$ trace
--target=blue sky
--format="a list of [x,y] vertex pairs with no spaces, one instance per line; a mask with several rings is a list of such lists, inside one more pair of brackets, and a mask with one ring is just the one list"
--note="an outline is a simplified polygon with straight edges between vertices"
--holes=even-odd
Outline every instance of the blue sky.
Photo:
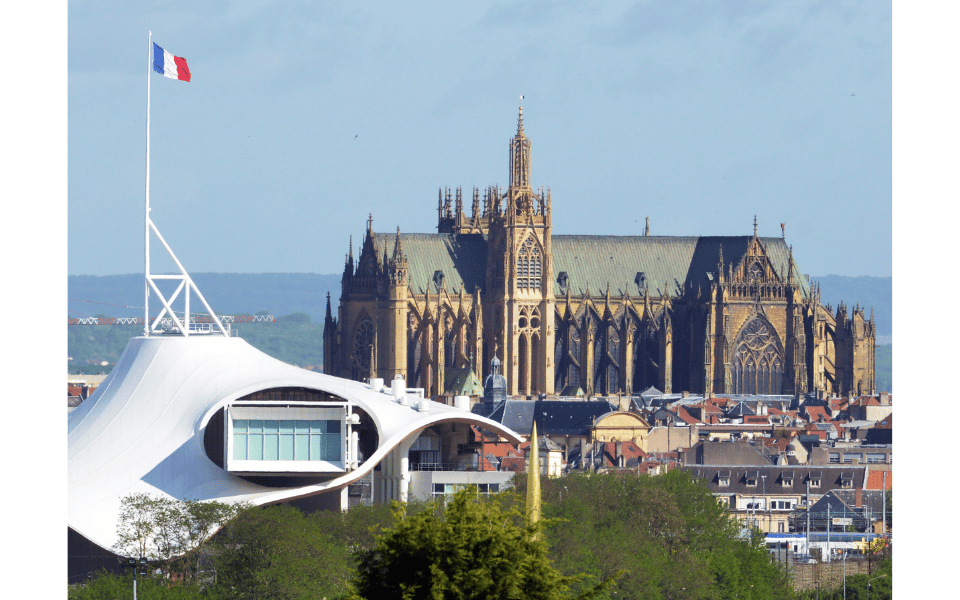
[[138,2],[95,0],[68,3],[69,170],[68,273],[113,274],[143,272],[147,32],[170,53],[187,58],[194,78],[189,84],[152,75],[151,140],[151,216],[189,272],[340,272],[350,236],[360,237],[370,212],[379,231],[435,232],[438,188],[507,186],[507,147],[516,127],[518,96],[523,95],[525,129],[532,142],[532,181],[552,189],[555,233],[637,235],[649,216],[653,235],[750,235],[755,213],[761,235],[778,236],[786,222],[786,237],[806,273],[889,276],[892,268],[892,105],[891,4],[884,2],[688,2],[581,2],[547,1],[451,3],[397,2]]

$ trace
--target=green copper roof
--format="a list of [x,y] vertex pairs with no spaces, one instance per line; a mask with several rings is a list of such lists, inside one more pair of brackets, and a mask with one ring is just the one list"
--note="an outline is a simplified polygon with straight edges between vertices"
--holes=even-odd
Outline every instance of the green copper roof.
[[[657,298],[665,291],[675,298],[684,289],[691,287],[696,290],[698,286],[705,292],[709,289],[709,272],[716,278],[721,244],[726,265],[738,263],[746,252],[751,236],[696,237],[640,236],[586,236],[554,235],[552,239],[554,287],[555,295],[562,296],[557,279],[561,271],[567,273],[571,295],[579,296],[589,291],[594,296],[603,295],[609,286],[611,296],[619,296],[626,292],[635,297],[640,293],[636,283],[637,273],[643,273],[650,295]],[[789,249],[782,238],[759,238],[782,280],[786,281]],[[795,266],[795,276],[805,296],[808,290],[807,283]]]
[[[444,276],[444,286],[449,293],[458,293],[462,287],[466,294],[472,294],[478,288],[482,289],[485,283],[487,252],[487,243],[483,236],[478,234],[464,235],[440,234],[401,234],[402,251],[408,260],[408,284],[414,293],[421,294],[428,290],[433,294],[437,294],[437,288],[433,281],[435,271],[442,271]],[[376,234],[377,246],[382,254],[385,247],[388,256],[392,256],[396,234]]]
[[467,366],[462,368],[448,368],[445,372],[445,381],[446,393],[456,395],[474,396],[478,397],[483,395],[483,388],[472,367]]
[[[705,236],[697,237],[552,235],[552,247],[554,260],[552,277],[555,295],[564,296],[556,279],[561,272],[566,272],[572,296],[580,296],[588,291],[594,296],[603,295],[609,286],[611,296],[620,296],[625,292],[636,298],[640,295],[636,282],[638,272],[644,273],[647,288],[655,298],[667,290],[674,298],[687,288],[709,290],[710,272],[715,280],[721,245],[726,265],[737,264],[745,254],[752,236]],[[400,234],[403,252],[409,261],[408,282],[413,293],[438,292],[433,277],[438,270],[443,272],[445,289],[453,295],[462,288],[467,295],[484,288],[488,247],[483,235],[423,234]],[[789,248],[782,238],[761,237],[760,241],[782,280],[787,280]],[[379,251],[391,256],[395,242],[395,234],[376,234]],[[809,284],[795,264],[794,275],[803,295],[808,295]]]

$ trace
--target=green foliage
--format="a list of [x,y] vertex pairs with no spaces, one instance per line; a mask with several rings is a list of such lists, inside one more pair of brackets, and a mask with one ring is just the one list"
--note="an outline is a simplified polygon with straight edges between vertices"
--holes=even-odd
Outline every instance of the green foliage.
[[[67,327],[68,345],[68,356],[72,358],[68,363],[68,371],[72,374],[90,374],[107,373],[118,360],[130,338],[141,335],[143,330],[143,325],[71,325]],[[107,366],[100,365],[104,361],[109,362]]]
[[[133,574],[120,575],[104,573],[87,583],[81,586],[70,587],[67,597],[71,600],[91,600],[124,599],[132,597],[133,583]],[[191,600],[203,597],[199,585],[172,582],[166,577],[149,574],[137,576],[137,597],[152,600]]]
[[305,367],[312,366],[322,367],[323,361],[322,349],[323,343],[323,324],[312,322],[311,317],[304,313],[296,313],[276,318],[276,323],[246,323],[234,325],[240,337],[263,352],[286,363]]
[[[676,470],[656,477],[614,474],[606,475],[573,475],[543,481],[544,515],[563,524],[546,529],[546,537],[554,564],[565,574],[586,573],[592,581],[603,580],[619,572],[624,573],[609,588],[610,597],[658,600],[664,598],[708,599],[721,598],[789,598],[790,591],[786,574],[770,562],[758,532],[749,541],[738,538],[739,529],[705,486],[682,471]],[[517,487],[522,488],[526,483],[518,478]]]
[[[394,524],[377,537],[374,548],[360,551],[353,598],[370,600],[469,599],[549,599],[570,597],[570,588],[578,578],[563,576],[550,562],[545,544],[531,537],[538,527],[527,525],[518,500],[506,494],[488,499],[480,499],[468,488],[455,494],[446,504],[434,504],[415,515],[407,514],[403,505],[395,504]],[[582,594],[583,598],[594,597],[601,587]]]
[[176,572],[188,581],[197,581],[200,575],[201,548],[209,536],[245,508],[244,504],[228,504],[215,501],[181,501],[166,497],[139,493],[122,498],[117,527],[117,540],[114,550],[122,556],[144,557],[162,562],[164,572]]
[[207,597],[244,600],[249,598],[296,599],[333,598],[345,593],[352,570],[352,561],[349,549],[323,530],[322,520],[306,516],[297,509],[284,506],[272,506],[245,511],[217,536],[218,551],[213,557],[216,573],[216,583],[206,589]]

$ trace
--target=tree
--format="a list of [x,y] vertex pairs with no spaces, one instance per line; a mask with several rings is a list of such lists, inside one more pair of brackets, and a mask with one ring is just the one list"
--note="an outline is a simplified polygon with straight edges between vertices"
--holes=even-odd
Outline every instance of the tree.
[[[659,600],[665,598],[771,598],[790,597],[787,574],[769,560],[761,535],[756,532],[744,539],[739,527],[704,485],[683,471],[676,470],[654,477],[625,472],[599,475],[569,475],[543,483],[544,515],[563,524],[547,529],[547,539],[554,564],[565,574],[586,573],[594,580],[602,580],[618,572],[625,573],[610,586],[611,597]],[[521,476],[516,486],[522,490],[526,483]]]
[[158,540],[159,516],[164,510],[165,500],[145,493],[129,494],[121,499],[121,504],[117,527],[117,541],[114,547],[118,554],[137,557],[161,558],[159,548],[164,544]]
[[[493,600],[521,599],[544,600],[571,597],[570,588],[579,578],[562,576],[548,558],[546,544],[535,537],[539,527],[528,525],[518,500],[508,494],[483,501],[469,487],[454,494],[445,505],[438,503],[415,515],[408,515],[403,504],[394,504],[394,524],[379,535],[373,548],[359,552],[353,599],[358,600],[420,599]],[[604,587],[599,585],[584,592],[580,598],[595,597]]]
[[271,506],[246,510],[216,536],[217,549],[212,558],[217,573],[216,582],[207,589],[208,598],[241,599],[251,598],[292,599],[334,598],[345,593],[352,570],[350,550],[321,530],[321,520],[306,516],[296,508],[285,506]]
[[114,548],[121,555],[144,557],[165,562],[168,567],[174,567],[189,579],[195,579],[199,576],[200,549],[209,536],[244,509],[246,504],[229,504],[216,501],[182,501],[163,496],[153,496],[143,493],[129,495],[121,499],[121,508],[117,526],[117,541]]

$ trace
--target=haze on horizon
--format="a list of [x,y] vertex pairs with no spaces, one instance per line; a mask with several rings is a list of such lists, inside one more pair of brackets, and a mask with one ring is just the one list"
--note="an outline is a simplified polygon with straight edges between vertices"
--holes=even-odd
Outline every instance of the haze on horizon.
[[189,272],[284,272],[339,273],[351,234],[357,248],[371,212],[376,231],[435,232],[437,188],[507,186],[507,143],[516,130],[518,95],[524,95],[524,126],[532,142],[532,180],[552,190],[555,234],[641,235],[648,216],[652,235],[750,235],[756,214],[760,236],[780,236],[782,223],[803,272],[814,275],[892,275],[892,30],[890,2],[751,2],[493,2],[437,6],[431,3],[298,4],[275,1],[194,3],[176,0],[162,3],[71,2],[68,18],[68,274],[142,273],[147,31],[165,49],[188,60],[193,78],[189,84],[151,75],[151,217]]

